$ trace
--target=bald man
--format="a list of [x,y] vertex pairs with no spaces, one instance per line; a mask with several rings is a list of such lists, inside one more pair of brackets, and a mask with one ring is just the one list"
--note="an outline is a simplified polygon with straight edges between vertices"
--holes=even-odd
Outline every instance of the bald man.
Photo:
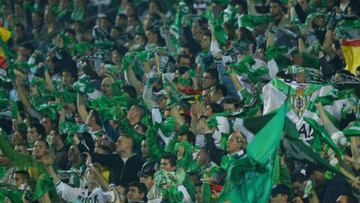
[[223,157],[221,161],[221,167],[227,170],[230,165],[230,162],[238,159],[245,155],[245,149],[247,145],[247,141],[244,135],[239,132],[235,132],[235,130],[229,137],[226,144],[227,144],[226,151],[227,149],[228,154],[224,156]]
[[239,132],[233,132],[229,137],[227,141],[227,152],[230,154],[236,154],[236,153],[240,156],[242,156],[244,154],[244,150],[247,144],[246,137]]

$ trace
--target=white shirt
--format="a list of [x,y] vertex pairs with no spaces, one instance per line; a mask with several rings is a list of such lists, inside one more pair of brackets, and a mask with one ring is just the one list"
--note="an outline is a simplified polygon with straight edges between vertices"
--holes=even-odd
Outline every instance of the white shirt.
[[230,155],[232,155],[236,154],[240,157],[244,155],[244,150],[241,150],[236,152],[232,154]]
[[90,193],[87,189],[83,188],[75,188],[68,185],[60,181],[56,186],[57,191],[61,198],[68,202],[72,202],[75,203],[79,202],[94,203],[102,203],[113,202],[115,199],[115,195],[113,191],[104,191],[99,187],[96,188]]
[[[185,187],[182,185],[181,185],[177,187],[178,191],[180,191],[183,195],[184,199],[183,197],[183,202],[186,203],[193,203],[189,194]],[[160,197],[156,199],[149,200],[148,203],[161,203],[162,199],[162,197]]]
[[221,135],[222,133],[227,134],[229,134],[230,130],[230,126],[227,118],[222,116],[217,116],[216,119],[218,124],[217,128],[214,132],[212,136],[214,138],[214,142],[217,148],[220,148],[221,146]]

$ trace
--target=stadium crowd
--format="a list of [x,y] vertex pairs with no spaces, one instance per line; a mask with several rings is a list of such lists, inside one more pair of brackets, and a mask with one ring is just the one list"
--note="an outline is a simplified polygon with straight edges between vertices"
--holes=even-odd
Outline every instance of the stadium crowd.
[[111,0],[0,0],[0,202],[70,202],[163,203],[167,202],[202,203],[220,202],[327,203],[354,203],[360,200],[360,56],[360,2],[356,0]]

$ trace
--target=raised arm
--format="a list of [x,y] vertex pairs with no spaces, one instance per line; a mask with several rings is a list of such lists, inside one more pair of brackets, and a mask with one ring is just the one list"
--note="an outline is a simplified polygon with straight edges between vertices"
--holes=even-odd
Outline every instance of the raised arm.
[[[219,76],[220,83],[226,86],[226,87],[228,91],[228,95],[234,98],[236,98],[238,97],[237,92],[238,92],[236,84],[234,83],[233,76],[227,74],[225,68],[224,64],[221,62],[216,62],[218,72]],[[238,82],[237,78],[236,81]],[[235,77],[236,79],[236,76]]]
[[28,98],[28,96],[25,91],[21,81],[21,78],[20,78],[17,76],[16,75],[14,85],[15,89],[17,92],[20,99],[20,100],[24,106],[26,110],[30,110],[31,108],[31,104]]
[[168,28],[164,27],[163,30],[164,28],[164,36],[166,47],[170,53],[175,53],[176,51],[176,49],[171,39],[171,36]]
[[92,162],[92,159],[89,153],[86,153],[87,157],[86,160],[86,164],[94,175],[102,190],[104,191],[108,191],[109,190],[109,186],[108,182],[105,179],[98,171],[95,167]]
[[57,184],[60,182],[60,179],[57,174],[52,165],[53,165],[54,160],[52,155],[49,153],[48,153],[44,155],[42,159],[42,162],[46,165],[47,169],[47,170],[49,174],[53,179],[53,181],[56,185]]
[[236,89],[237,95],[242,100],[243,100],[248,96],[247,91],[242,85],[237,77],[237,76],[233,70],[231,69],[229,70],[231,70],[230,74],[230,78],[235,89]]
[[24,169],[30,167],[35,167],[39,169],[42,172],[46,171],[43,164],[42,164],[33,158],[31,156],[22,154],[16,151],[10,146],[5,137],[7,137],[6,136],[5,132],[1,129],[0,130],[0,147],[1,151],[5,154],[6,157],[15,162],[15,165],[19,168]]
[[149,110],[152,110],[153,107],[156,106],[156,102],[152,99],[152,86],[153,88],[152,83],[152,78],[148,78],[148,80],[147,80],[143,94],[143,99],[146,105]]
[[48,87],[50,91],[53,91],[54,90],[54,86],[51,80],[50,74],[49,73],[47,69],[45,69],[44,75],[45,81],[47,85],[47,87]]
[[248,14],[251,15],[259,15],[259,14],[256,10],[255,6],[256,0],[247,0],[248,8]]
[[184,126],[185,121],[183,117],[184,116],[181,116],[179,112],[179,107],[177,106],[175,106],[171,108],[171,115],[175,118],[176,122],[177,129],[178,128],[180,128],[183,124]]
[[[319,113],[319,115],[323,124],[324,127],[327,128],[324,126],[333,125],[332,123],[326,114],[326,113],[321,103],[317,103],[316,106]],[[329,133],[331,133],[330,131]]]
[[80,116],[83,121],[87,121],[86,120],[88,116],[88,113],[86,109],[85,102],[84,95],[79,95],[81,94],[77,93],[77,108]]
[[335,55],[335,54],[333,50],[332,50],[333,34],[332,30],[328,29],[327,30],[325,36],[324,43],[323,41],[323,46],[325,53],[331,57],[332,59]]
[[125,76],[126,74],[127,79],[131,86],[133,86],[136,90],[138,95],[141,95],[143,89],[143,85],[136,77],[133,69],[133,65],[129,65],[128,70],[125,71]]

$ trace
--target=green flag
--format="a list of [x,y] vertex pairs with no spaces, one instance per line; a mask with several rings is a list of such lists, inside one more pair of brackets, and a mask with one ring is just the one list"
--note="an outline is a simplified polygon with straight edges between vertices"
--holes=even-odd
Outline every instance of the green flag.
[[352,123],[347,127],[343,130],[344,135],[347,136],[360,136],[360,121],[356,121]]
[[225,43],[228,37],[227,34],[223,28],[224,20],[224,16],[223,18],[224,13],[222,12],[219,16],[215,16],[210,6],[206,12],[204,12],[204,16],[213,26],[215,37],[220,45],[223,46]]
[[[284,127],[286,115],[286,105],[283,105],[277,112],[275,116],[258,132],[246,149],[247,155],[240,159],[236,162],[232,162],[229,169],[227,179],[221,195],[220,202],[224,202],[228,201],[233,202],[256,202],[263,203],[268,202],[271,191],[272,185],[273,167],[279,145],[284,133]],[[269,132],[273,132],[270,135]]]
[[91,78],[88,76],[84,74],[85,75],[80,76],[79,80],[75,82],[73,86],[76,91],[81,93],[84,94],[89,93],[93,93],[95,91],[95,87],[90,84],[91,82]]
[[269,18],[265,16],[260,16],[244,15],[240,15],[238,19],[238,26],[240,27],[244,27],[250,30],[252,30],[258,26],[259,25],[264,24],[268,24],[266,23],[270,22],[270,18]]
[[180,44],[179,43],[180,36],[182,31],[182,20],[185,15],[189,13],[189,9],[185,2],[186,1],[180,1],[178,4],[178,8],[176,12],[174,22],[170,27],[170,32],[173,36],[173,37],[172,41],[175,47],[175,49],[179,48]]
[[7,197],[10,201],[12,203],[22,202],[22,194],[18,191],[16,191],[4,188],[0,188],[0,203],[5,203],[5,198]]
[[[287,117],[285,120],[285,136],[282,141],[282,143],[285,148],[285,152],[288,157],[303,161],[304,161],[319,165],[333,172],[338,173],[338,170],[331,166],[328,161],[322,158],[314,149],[299,138],[300,136],[298,131],[294,123]],[[260,117],[249,118],[245,119],[238,123],[240,131],[246,136],[253,136],[258,133],[262,126],[264,126],[276,113],[270,113]],[[234,126],[235,129],[235,123]]]
[[[276,141],[280,142],[282,126],[284,129],[285,135],[281,141],[287,157],[318,165],[332,172],[340,174],[338,170],[329,164],[329,161],[324,159],[309,145],[299,139],[299,133],[296,127],[287,116],[283,120],[279,115],[283,106],[275,113],[270,113],[263,116],[236,120],[234,126],[234,130],[239,131],[246,137],[249,143],[247,149],[248,155],[233,163],[229,170],[227,180],[221,196],[220,202],[267,202],[271,190],[272,182],[277,175],[275,174],[277,170],[275,166],[276,162],[276,151],[279,145]],[[268,132],[272,132],[270,135]]]
[[267,48],[265,52],[265,58],[268,60],[274,59],[276,62],[279,68],[280,69],[282,70],[286,68],[290,65],[292,64],[292,63],[288,57],[287,57],[289,49],[287,46],[278,46],[272,45],[268,47]]
[[267,67],[261,67],[255,70],[252,67],[253,63],[254,65],[255,63],[254,59],[250,56],[245,56],[241,61],[235,64],[231,64],[230,67],[232,67],[237,75],[247,75],[251,80],[252,81],[256,83],[261,77],[268,73],[268,71]]

